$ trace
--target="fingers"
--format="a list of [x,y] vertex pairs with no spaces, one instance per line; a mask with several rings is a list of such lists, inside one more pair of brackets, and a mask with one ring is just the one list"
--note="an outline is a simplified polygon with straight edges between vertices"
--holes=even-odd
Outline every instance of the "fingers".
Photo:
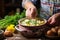
[[26,17],[31,18],[35,18],[37,15],[36,9],[34,8],[28,8],[26,11]]
[[29,7],[26,11],[26,17],[31,17],[30,12],[31,14],[31,9]]
[[48,21],[48,23],[52,25],[56,23],[54,22],[56,22],[54,17],[50,17]]
[[49,25],[52,19],[51,16],[48,20]]
[[30,11],[32,12],[30,13],[33,13],[34,9],[32,7]]
[[36,18],[37,14],[37,12],[36,8],[32,8],[31,12],[31,16],[32,18]]

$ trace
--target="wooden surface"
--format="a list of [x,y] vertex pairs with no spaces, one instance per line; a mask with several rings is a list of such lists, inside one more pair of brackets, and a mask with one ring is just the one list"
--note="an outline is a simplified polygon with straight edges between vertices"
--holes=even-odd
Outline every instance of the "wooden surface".
[[44,37],[40,38],[42,37],[38,38],[27,38],[23,36],[22,36],[20,32],[15,33],[17,34],[13,34],[13,37],[6,37],[6,39],[4,40],[60,40],[60,38],[58,38],[56,39],[57,38],[51,39]]
[[42,38],[43,39],[39,38],[27,38],[23,36],[19,33],[18,34],[14,34],[14,36],[12,37],[5,37],[7,38],[3,40],[60,40],[58,39],[54,39]]
[[31,38],[27,38],[23,36],[19,33],[18,34],[14,34],[14,36],[12,37],[6,37],[6,39],[4,40],[39,40],[41,39]]

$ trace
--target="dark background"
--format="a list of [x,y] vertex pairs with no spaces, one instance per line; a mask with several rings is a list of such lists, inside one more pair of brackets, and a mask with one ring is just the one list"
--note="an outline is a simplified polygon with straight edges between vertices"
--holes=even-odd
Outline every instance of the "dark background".
[[21,4],[22,0],[0,0],[0,17],[4,17],[4,16],[12,13],[13,11],[13,13],[16,12],[16,9],[19,8],[21,13],[23,9],[21,5],[23,4]]

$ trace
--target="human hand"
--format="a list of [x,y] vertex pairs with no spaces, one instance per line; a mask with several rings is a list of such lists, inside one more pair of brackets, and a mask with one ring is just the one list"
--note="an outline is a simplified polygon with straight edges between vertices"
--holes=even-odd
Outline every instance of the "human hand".
[[55,14],[51,17],[48,19],[48,23],[52,25],[60,25],[60,13],[56,13],[58,14]]
[[35,7],[31,7],[27,9],[26,12],[26,17],[31,18],[35,18],[37,15],[37,9]]

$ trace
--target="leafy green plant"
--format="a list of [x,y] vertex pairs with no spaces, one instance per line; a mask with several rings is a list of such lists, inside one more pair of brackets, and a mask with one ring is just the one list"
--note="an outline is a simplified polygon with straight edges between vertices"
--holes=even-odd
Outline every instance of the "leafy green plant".
[[21,13],[17,13],[14,15],[10,16],[8,15],[3,18],[5,19],[1,19],[0,22],[0,29],[4,29],[5,28],[9,25],[12,24],[17,25],[18,24],[18,20],[25,17],[25,10]]

